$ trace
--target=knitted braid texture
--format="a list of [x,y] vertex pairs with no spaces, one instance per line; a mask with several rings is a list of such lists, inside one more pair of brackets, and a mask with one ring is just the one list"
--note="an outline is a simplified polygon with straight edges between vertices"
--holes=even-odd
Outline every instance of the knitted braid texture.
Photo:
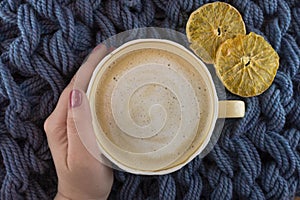
[[[64,0],[0,0],[0,181],[0,199],[6,200],[31,199],[51,199],[56,195],[57,177],[43,128],[43,122],[53,110],[62,91],[76,71],[87,54],[98,43],[122,31],[141,27],[154,26],[170,28],[184,33],[186,22],[191,12],[200,6],[211,1],[204,0]],[[228,2],[241,12],[247,28],[247,32],[253,31],[264,36],[280,56],[280,66],[274,82],[270,88],[260,96],[243,99],[247,104],[246,115],[243,119],[227,120],[218,143],[212,151],[203,159],[197,158],[176,173],[160,176],[141,176],[115,171],[115,179],[110,199],[219,199],[291,199],[299,189],[300,177],[300,75],[300,0],[228,0]],[[229,99],[242,99],[227,93]]]

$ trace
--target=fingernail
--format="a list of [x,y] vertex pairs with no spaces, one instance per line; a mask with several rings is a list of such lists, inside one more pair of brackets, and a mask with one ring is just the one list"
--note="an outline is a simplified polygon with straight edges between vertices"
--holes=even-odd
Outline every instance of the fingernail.
[[115,50],[117,48],[113,47],[110,47],[108,50],[109,53]]
[[105,45],[101,43],[102,44],[97,45],[93,50],[92,52],[94,52],[104,47],[105,47]]
[[71,91],[70,94],[70,107],[73,108],[80,106],[82,102],[82,95],[80,91],[75,89]]

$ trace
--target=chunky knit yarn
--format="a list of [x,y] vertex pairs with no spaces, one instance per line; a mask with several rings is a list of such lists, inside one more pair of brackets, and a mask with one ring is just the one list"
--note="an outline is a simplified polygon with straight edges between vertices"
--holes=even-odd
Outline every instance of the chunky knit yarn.
[[[56,193],[57,177],[43,128],[43,122],[54,108],[63,89],[74,74],[89,51],[97,44],[116,33],[130,29],[151,26],[165,27],[184,32],[186,22],[191,12],[200,6],[211,1],[206,0],[6,0],[0,0],[0,156],[0,182],[1,188],[0,199],[52,199]],[[300,63],[300,0],[227,0],[242,13],[248,32],[252,31],[264,36],[280,56],[280,67],[273,84],[266,92],[257,97],[243,99],[247,106],[245,118],[237,120],[226,120],[220,139],[214,149],[203,159],[196,158],[182,169],[174,173],[162,176],[141,176],[115,171],[114,187],[109,198],[114,199],[240,199],[291,199],[299,189],[300,179]],[[228,94],[229,99],[241,99],[235,96]]]

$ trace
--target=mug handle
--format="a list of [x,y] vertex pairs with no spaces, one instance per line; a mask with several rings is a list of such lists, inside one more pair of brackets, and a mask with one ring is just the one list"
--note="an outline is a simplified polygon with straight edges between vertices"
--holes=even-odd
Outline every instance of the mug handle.
[[218,118],[240,118],[244,117],[245,113],[245,104],[243,101],[235,100],[229,100],[227,101],[219,101],[218,104],[219,105]]

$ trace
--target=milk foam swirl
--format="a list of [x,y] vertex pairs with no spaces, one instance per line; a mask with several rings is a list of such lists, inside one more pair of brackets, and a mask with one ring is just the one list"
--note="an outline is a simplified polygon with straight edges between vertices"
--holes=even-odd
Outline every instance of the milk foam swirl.
[[[158,64],[148,64],[136,67],[130,70],[121,77],[113,91],[111,101],[111,107],[114,119],[119,128],[128,135],[139,138],[148,138],[160,133],[164,127],[167,119],[172,120],[178,120],[174,123],[180,123],[180,127],[177,133],[185,133],[187,137],[192,137],[199,123],[200,115],[198,101],[196,96],[194,90],[188,80],[179,74],[174,70]],[[149,110],[149,114],[151,121],[147,126],[141,126],[135,123],[130,114],[129,101],[136,90],[146,85],[154,85],[160,85],[171,91],[179,102],[181,116],[170,116],[162,105],[158,104],[153,104]],[[144,101],[150,101],[153,99],[144,99]]]

